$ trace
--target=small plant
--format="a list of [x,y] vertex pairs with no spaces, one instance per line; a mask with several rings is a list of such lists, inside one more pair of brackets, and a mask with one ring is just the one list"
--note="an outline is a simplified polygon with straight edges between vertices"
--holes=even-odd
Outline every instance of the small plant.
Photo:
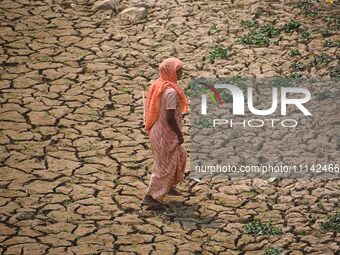
[[340,69],[336,69],[330,72],[330,76],[331,78],[336,80],[340,80]]
[[311,61],[311,65],[314,66],[316,66],[322,64],[326,64],[330,63],[333,59],[333,58],[326,54],[322,53],[321,55],[315,55]]
[[254,28],[258,27],[259,24],[258,23],[256,20],[242,20],[241,22],[241,26],[247,28]]
[[66,199],[63,201],[63,205],[66,206],[70,205],[72,202],[72,201],[69,197],[68,199]]
[[268,46],[269,44],[269,40],[268,36],[258,31],[252,31],[250,32],[241,38],[237,40],[237,43],[242,44],[249,45]]
[[300,37],[302,41],[308,41],[310,39],[311,33],[307,31],[306,31],[302,33],[301,33]]
[[283,26],[283,30],[288,33],[291,33],[295,31],[298,31],[301,25],[298,21],[294,20],[291,21]]
[[339,233],[340,231],[340,213],[338,210],[335,215],[328,217],[327,221],[322,223],[321,224],[322,229],[326,231],[329,231]]
[[271,225],[273,224],[269,223],[262,223],[261,221],[255,220],[254,221],[247,223],[245,227],[245,232],[246,234],[259,235],[278,235],[282,234],[282,231],[279,229]]
[[209,36],[213,35],[219,31],[219,30],[216,26],[215,24],[209,28],[208,33]]
[[313,6],[313,1],[308,0],[306,1],[302,1],[297,4],[297,7],[301,9],[305,15],[309,16],[314,17],[318,14],[318,12],[313,10],[312,8]]
[[263,254],[264,255],[281,255],[281,251],[277,248],[275,247],[271,247],[267,248]]
[[299,49],[291,49],[289,55],[292,57],[296,56],[301,55],[301,51],[300,53]]
[[328,47],[330,48],[334,47],[336,48],[340,48],[340,40],[333,41],[327,40],[325,40],[323,44],[324,47]]
[[290,77],[293,79],[297,79],[302,78],[302,75],[298,73],[294,73],[289,76]]
[[295,71],[304,71],[306,67],[304,63],[300,61],[296,62],[294,62],[291,66],[291,68]]
[[213,63],[216,61],[214,60],[218,58],[223,59],[227,59],[230,55],[230,47],[226,48],[218,47],[214,47],[211,51],[209,57],[210,62]]
[[328,37],[332,35],[332,34],[329,29],[323,28],[325,29],[321,29],[320,32],[321,33],[323,37]]
[[309,10],[311,6],[312,2],[311,4],[311,1],[300,1],[297,5],[297,7],[304,11]]
[[271,24],[266,25],[258,28],[258,29],[251,31],[236,41],[238,42],[236,43],[248,45],[269,46],[270,40],[269,39],[276,35],[280,34],[280,31]]

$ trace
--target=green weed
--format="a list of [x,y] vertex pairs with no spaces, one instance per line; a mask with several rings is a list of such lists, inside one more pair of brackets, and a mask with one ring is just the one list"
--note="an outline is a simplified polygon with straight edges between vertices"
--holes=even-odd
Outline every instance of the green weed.
[[230,55],[230,47],[226,48],[218,47],[214,47],[211,51],[209,55],[209,57],[210,63],[214,63],[216,59],[227,59]]
[[296,21],[297,20],[293,20],[283,26],[283,30],[288,33],[291,33],[295,31],[298,31],[301,25],[300,22]]
[[280,34],[280,30],[276,28],[271,24],[267,24],[267,25],[260,27],[255,30],[249,32],[245,35],[236,41],[237,43],[247,45],[249,45],[268,46],[270,42],[270,38],[279,34]]
[[291,49],[289,55],[292,57],[296,56],[301,55],[301,51],[300,53],[299,49]]
[[259,26],[258,22],[255,20],[242,20],[241,22],[241,26],[245,28],[255,28]]
[[278,248],[274,247],[270,247],[266,249],[263,255],[281,255],[281,252]]
[[302,32],[300,36],[302,42],[303,40],[305,42],[310,40],[311,33],[307,31],[303,32]]
[[215,23],[213,26],[209,28],[208,33],[209,36],[213,35],[218,32],[219,32],[219,30],[216,26]]
[[304,71],[306,67],[304,63],[300,61],[296,62],[295,61],[292,65],[291,63],[291,68],[295,71]]
[[282,231],[278,228],[274,227],[271,223],[262,223],[262,222],[258,220],[254,220],[254,221],[247,223],[244,230],[246,234],[257,235],[278,235],[282,234]]
[[340,212],[336,212],[336,214],[332,216],[329,216],[326,222],[321,223],[321,228],[326,231],[335,232],[339,233],[340,231]]
[[330,76],[331,78],[336,80],[340,80],[340,69],[336,69],[330,72]]
[[324,47],[333,48],[333,47],[338,48],[340,48],[340,40],[333,41],[327,40],[325,40],[323,44]]
[[321,55],[316,55],[312,58],[311,63],[312,66],[316,66],[322,64],[326,64],[330,63],[333,59],[333,58],[326,54],[322,53]]

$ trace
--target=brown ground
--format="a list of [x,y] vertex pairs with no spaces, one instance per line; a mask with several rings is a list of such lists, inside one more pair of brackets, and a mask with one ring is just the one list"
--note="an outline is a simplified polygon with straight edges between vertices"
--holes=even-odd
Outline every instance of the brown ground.
[[[179,57],[185,64],[185,76],[181,83],[185,88],[190,78],[199,75],[241,75],[263,77],[292,74],[291,64],[296,60],[304,62],[307,66],[301,73],[306,76],[328,76],[338,65],[338,59],[311,68],[308,64],[315,54],[325,53],[333,57],[337,57],[338,47],[324,47],[322,42],[339,40],[338,30],[332,29],[330,37],[323,38],[319,30],[328,26],[320,17],[334,12],[339,5],[324,6],[316,18],[305,15],[297,8],[284,1],[199,1],[147,1],[152,6],[147,19],[129,25],[108,10],[95,13],[91,10],[93,1],[55,1],[1,0],[0,5],[0,58],[1,142],[0,197],[0,254],[102,254],[262,254],[270,246],[280,248],[283,254],[297,255],[304,254],[332,255],[339,251],[339,233],[321,231],[320,223],[339,208],[339,181],[311,181],[285,180],[270,183],[264,180],[195,182],[190,179],[180,187],[185,197],[166,199],[169,209],[165,212],[152,212],[139,207],[150,176],[152,161],[149,141],[143,129],[141,91],[157,77],[158,65],[163,59],[171,55]],[[279,42],[266,48],[237,45],[234,41],[246,32],[239,22],[256,17],[260,22],[277,20],[278,27],[293,19],[298,19],[304,28],[312,32],[309,42],[301,42],[299,33],[283,33],[275,38]],[[283,234],[279,236],[254,236],[244,234],[244,225],[255,218],[271,222],[282,229]],[[209,61],[209,53],[216,44],[224,47],[232,45],[232,56],[226,60],[217,60],[213,65]],[[289,51],[299,47],[302,56],[290,57]],[[215,24],[220,31],[209,37],[208,30]],[[186,124],[186,140],[190,139]]]

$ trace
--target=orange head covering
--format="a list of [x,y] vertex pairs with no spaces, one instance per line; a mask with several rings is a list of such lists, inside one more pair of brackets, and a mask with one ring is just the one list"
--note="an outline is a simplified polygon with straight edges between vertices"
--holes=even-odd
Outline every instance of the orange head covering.
[[188,105],[186,97],[185,97],[183,89],[177,84],[177,70],[182,67],[182,62],[178,59],[173,57],[165,59],[159,66],[160,77],[153,82],[149,88],[146,99],[146,120],[145,129],[149,132],[151,128],[159,116],[161,95],[166,88],[171,87],[175,89],[182,103],[182,112],[187,111]]

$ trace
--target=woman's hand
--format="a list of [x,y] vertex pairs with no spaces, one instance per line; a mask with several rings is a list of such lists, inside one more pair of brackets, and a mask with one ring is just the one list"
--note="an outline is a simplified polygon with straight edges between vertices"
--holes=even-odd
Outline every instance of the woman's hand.
[[180,135],[178,136],[179,144],[183,144],[184,142],[184,140],[183,135]]

